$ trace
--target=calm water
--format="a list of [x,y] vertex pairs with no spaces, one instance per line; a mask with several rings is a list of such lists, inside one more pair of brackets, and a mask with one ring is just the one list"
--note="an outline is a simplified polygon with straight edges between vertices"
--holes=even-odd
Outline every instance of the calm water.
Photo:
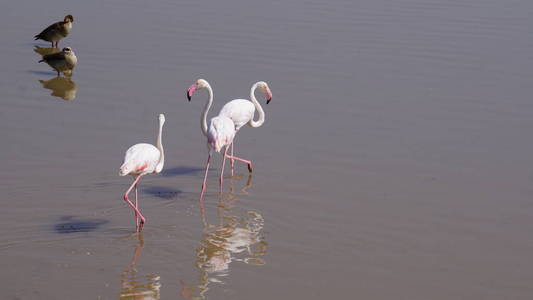
[[[150,1],[51,1],[43,2],[19,0],[0,3],[2,75],[0,79],[0,162],[0,188],[3,210],[0,222],[0,283],[3,299],[532,299],[533,292],[533,138],[533,85],[532,24],[533,2],[480,0],[320,1]],[[260,128],[242,128],[236,140],[236,153],[255,162],[254,176],[249,176],[245,166],[238,164],[235,176],[227,176],[223,193],[219,196],[217,178],[220,156],[215,156],[215,169],[209,174],[205,219],[199,214],[198,199],[207,152],[198,121],[208,93],[198,92],[190,104],[185,97],[186,88],[200,77],[209,80],[216,96],[211,116],[229,99],[248,98],[250,86],[261,79],[268,82],[275,98],[265,107],[267,122]],[[143,178],[140,191],[141,209],[148,220],[143,235],[133,235],[133,214],[120,197],[131,181],[117,175],[125,149],[137,142],[155,142],[158,113],[166,113],[163,141],[167,158],[164,173]],[[49,67],[40,63],[35,47],[49,47],[48,43],[33,41],[33,35],[70,12],[75,17],[73,33],[59,44],[73,47],[79,62],[71,79],[57,79]]]

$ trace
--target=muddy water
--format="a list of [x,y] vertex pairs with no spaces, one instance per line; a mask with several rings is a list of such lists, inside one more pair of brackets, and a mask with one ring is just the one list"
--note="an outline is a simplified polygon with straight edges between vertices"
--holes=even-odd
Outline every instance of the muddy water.
[[[49,1],[45,4],[25,0],[0,3],[1,54],[2,60],[0,126],[0,176],[3,213],[0,222],[0,250],[2,299],[530,299],[533,292],[533,174],[531,129],[533,125],[531,1],[432,0],[368,1],[150,1]],[[237,164],[235,177],[227,173],[223,194],[218,194],[219,155],[209,178],[203,218],[197,202],[207,152],[198,119],[208,94],[199,91],[189,104],[184,90],[199,77],[209,80],[215,92],[214,112],[230,99],[248,97],[251,84],[262,79],[268,82],[275,98],[265,108],[267,120],[263,128],[242,128],[236,140],[236,153],[255,162],[255,171],[250,177],[245,166]],[[158,113],[167,114],[163,135],[166,157],[165,172],[143,178],[139,191],[140,207],[148,220],[143,235],[133,235],[134,215],[120,198],[131,180],[117,175],[125,149],[137,142],[155,142]],[[58,79],[48,66],[36,63],[49,45],[32,39],[43,27],[69,13],[75,15],[73,33],[59,44],[73,47],[79,60],[71,78]]]

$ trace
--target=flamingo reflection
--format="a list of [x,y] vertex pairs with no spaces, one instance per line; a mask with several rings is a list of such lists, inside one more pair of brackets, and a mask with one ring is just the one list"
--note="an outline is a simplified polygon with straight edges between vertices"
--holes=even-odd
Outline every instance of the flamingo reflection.
[[122,288],[119,295],[119,299],[130,300],[147,300],[160,299],[160,287],[161,289],[160,278],[158,275],[143,275],[144,278],[138,279],[138,275],[137,264],[144,246],[144,241],[142,233],[138,233],[138,242],[135,248],[133,256],[128,266],[121,274],[121,282]]
[[187,285],[184,281],[180,281],[181,285],[181,297],[188,299],[205,299],[210,283],[224,284],[224,277],[229,276],[230,264],[234,261],[241,262],[252,265],[264,265],[265,261],[261,258],[266,254],[267,244],[262,235],[262,230],[264,226],[264,220],[259,212],[252,210],[245,211],[242,216],[238,216],[236,210],[237,195],[247,194],[246,190],[252,186],[251,175],[248,175],[248,181],[238,194],[234,192],[233,182],[235,177],[231,179],[230,192],[221,196],[218,211],[219,221],[218,225],[208,223],[203,209],[201,214],[204,222],[204,234],[200,245],[196,250],[196,265],[200,271],[197,285]]

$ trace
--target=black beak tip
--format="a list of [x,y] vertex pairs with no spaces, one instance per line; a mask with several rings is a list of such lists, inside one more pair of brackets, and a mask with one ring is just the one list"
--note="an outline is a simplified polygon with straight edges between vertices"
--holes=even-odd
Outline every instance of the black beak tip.
[[269,104],[272,99],[273,98],[269,98],[269,100],[268,98],[266,104]]
[[191,101],[191,97],[187,91],[187,96],[189,103]]

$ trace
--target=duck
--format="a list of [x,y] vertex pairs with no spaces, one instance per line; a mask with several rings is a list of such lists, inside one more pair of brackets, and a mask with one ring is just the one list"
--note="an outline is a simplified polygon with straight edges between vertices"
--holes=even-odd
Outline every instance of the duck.
[[52,43],[52,47],[58,47],[58,42],[69,34],[72,28],[73,16],[69,14],[65,16],[63,21],[57,22],[51,25],[46,28],[40,33],[34,36],[35,40],[41,39],[42,40],[47,41]]
[[64,72],[70,71],[76,66],[77,62],[77,58],[73,50],[69,47],[64,47],[61,52],[54,53],[42,56],[44,57],[38,62],[46,62],[50,66],[57,71],[57,76],[60,76],[60,72],[66,73]]

